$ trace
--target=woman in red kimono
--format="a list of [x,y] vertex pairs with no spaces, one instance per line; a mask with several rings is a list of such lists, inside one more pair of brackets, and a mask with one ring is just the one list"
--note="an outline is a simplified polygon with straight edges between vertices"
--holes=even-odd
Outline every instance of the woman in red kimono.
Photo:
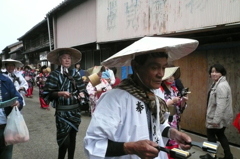
[[51,70],[49,67],[43,66],[42,68],[41,66],[40,73],[37,77],[36,79],[37,81],[36,80],[37,85],[39,88],[39,95],[40,107],[47,110],[50,110],[49,105],[50,104],[46,103],[43,97],[43,91],[45,84],[46,81],[48,76],[50,75],[48,74],[52,71]]
[[28,87],[27,92],[25,95],[26,97],[31,98],[32,98],[33,91],[34,77],[34,73],[32,72],[30,67],[29,66],[25,66],[24,69],[25,71],[23,72],[23,76],[27,82],[28,83]]

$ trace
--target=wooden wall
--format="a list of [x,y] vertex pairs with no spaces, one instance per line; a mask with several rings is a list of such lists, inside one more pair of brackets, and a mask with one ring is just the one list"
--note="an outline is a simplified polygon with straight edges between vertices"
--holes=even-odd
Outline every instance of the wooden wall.
[[[210,66],[216,63],[220,63],[226,68],[227,72],[227,79],[229,83],[232,90],[234,118],[239,111],[240,113],[240,45],[237,47],[232,47],[229,45],[230,47],[221,48],[217,48],[213,46],[211,49],[198,49],[193,53],[179,60],[174,62],[174,66],[180,66],[181,70],[181,79],[185,87],[189,87],[190,91],[188,105],[182,116],[181,126],[182,128],[199,134],[206,135],[205,120],[207,97],[208,90],[212,82],[208,74],[208,70]],[[230,143],[240,145],[240,135],[237,131],[236,128],[231,125],[227,128],[225,133]],[[217,45],[221,47],[221,44]]]

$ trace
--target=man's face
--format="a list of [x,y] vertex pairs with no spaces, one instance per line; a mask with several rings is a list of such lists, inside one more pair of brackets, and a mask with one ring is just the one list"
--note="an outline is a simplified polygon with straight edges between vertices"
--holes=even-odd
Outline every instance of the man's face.
[[162,76],[163,78],[165,71],[166,66],[167,68],[167,58],[148,58],[144,65],[138,65],[138,67],[135,72],[138,73],[138,74],[145,86],[146,86],[151,89],[157,89],[161,86],[162,80]]
[[63,67],[69,68],[71,65],[71,56],[68,54],[63,54],[60,59],[60,62]]
[[15,67],[15,65],[11,63],[8,63],[6,66],[6,68],[7,72],[12,73],[14,71]]

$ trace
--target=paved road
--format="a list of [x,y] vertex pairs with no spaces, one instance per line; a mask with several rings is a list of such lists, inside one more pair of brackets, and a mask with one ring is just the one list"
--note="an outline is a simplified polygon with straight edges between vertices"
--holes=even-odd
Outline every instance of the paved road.
[[[41,109],[39,104],[37,88],[33,88],[35,89],[33,93],[33,98],[25,98],[27,105],[23,108],[22,113],[24,116],[25,121],[28,127],[30,135],[30,139],[28,142],[14,145],[13,152],[13,159],[57,159],[58,149],[56,138],[56,133],[55,120],[54,115],[55,109],[51,108],[50,110]],[[89,117],[87,113],[83,112],[82,115],[82,123],[80,124],[79,131],[77,135],[77,140],[75,156],[76,159],[87,159],[83,151],[83,140],[87,128],[91,118]]]
[[[54,116],[55,109],[51,108],[49,111],[40,108],[38,97],[38,89],[34,87],[34,94],[33,98],[25,98],[27,105],[23,108],[22,113],[28,127],[30,135],[30,139],[28,142],[14,145],[13,154],[13,159],[57,159],[58,147],[56,141],[56,129],[55,125]],[[82,123],[80,124],[79,131],[77,135],[77,141],[75,155],[75,159],[87,159],[84,153],[83,148],[83,139],[85,135],[86,130],[90,121],[91,117],[88,116],[88,113],[82,112]],[[206,154],[200,148],[193,147],[188,151],[194,154],[188,159],[198,159],[200,155]],[[193,141],[204,141],[207,139],[191,134],[188,135],[192,136]]]

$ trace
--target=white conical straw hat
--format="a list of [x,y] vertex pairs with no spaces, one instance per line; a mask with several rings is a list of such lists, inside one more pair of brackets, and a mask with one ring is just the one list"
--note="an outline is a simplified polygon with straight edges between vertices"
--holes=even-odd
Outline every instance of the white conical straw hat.
[[22,67],[23,65],[20,61],[12,59],[6,59],[2,61],[2,67],[3,65],[5,68],[5,64],[11,63],[15,65],[15,67]]
[[71,64],[74,65],[72,64],[78,63],[81,59],[82,55],[80,51],[76,49],[72,48],[58,48],[48,53],[47,58],[48,61],[53,64],[60,65],[59,57],[60,55],[65,53],[69,54],[72,58]]
[[162,76],[162,81],[163,81],[169,78],[174,75],[174,74],[178,69],[179,71],[179,67],[167,67],[166,69],[165,67],[165,72],[163,78]]
[[103,66],[113,67],[130,66],[132,58],[133,60],[135,56],[137,56],[143,54],[154,52],[166,52],[170,58],[167,60],[172,61],[177,60],[187,55],[192,52],[196,49],[198,45],[198,41],[197,40],[181,38],[177,38],[157,37],[144,37],[122,50],[105,60],[100,64],[105,65]]

